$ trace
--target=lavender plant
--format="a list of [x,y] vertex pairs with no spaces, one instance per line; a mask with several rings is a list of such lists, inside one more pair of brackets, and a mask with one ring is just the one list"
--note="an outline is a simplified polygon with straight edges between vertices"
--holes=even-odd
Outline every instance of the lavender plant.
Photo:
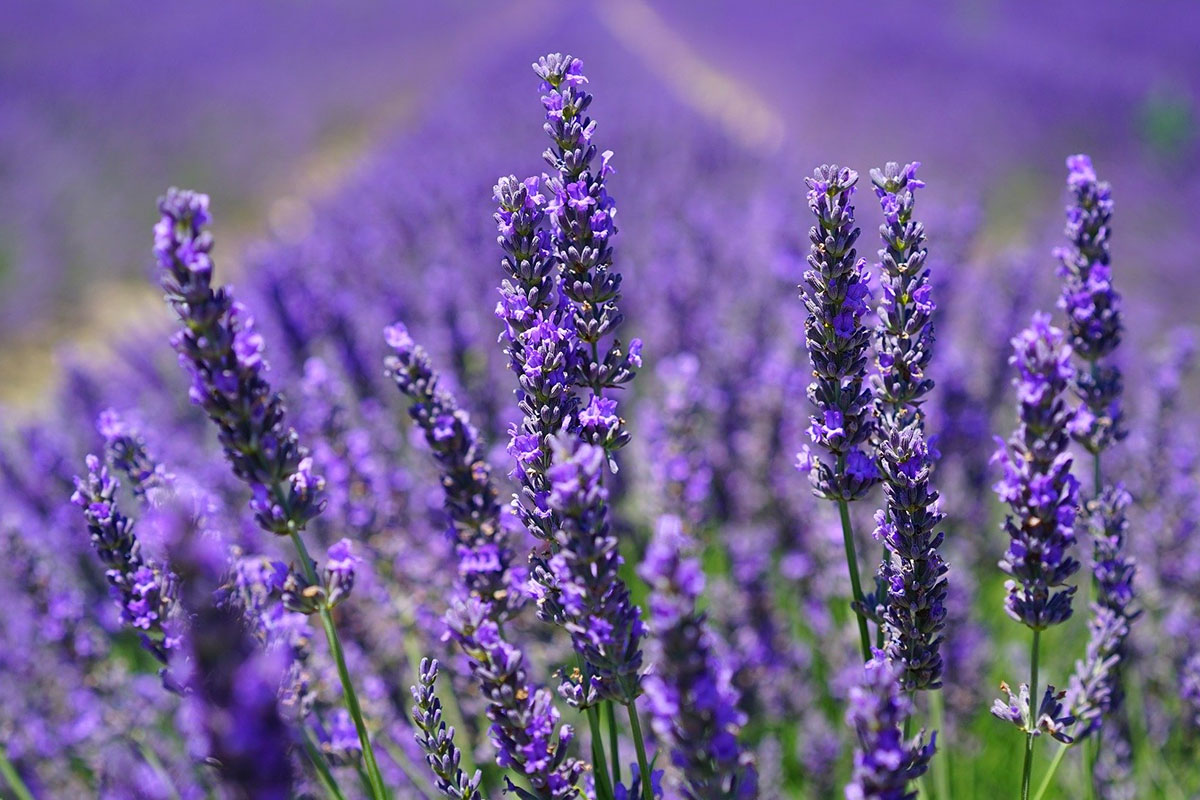
[[818,496],[837,503],[842,522],[843,536],[863,659],[870,660],[870,643],[848,503],[863,496],[878,479],[878,471],[871,457],[860,448],[869,441],[873,424],[870,413],[872,393],[864,384],[869,331],[861,322],[869,298],[864,259],[858,259],[854,247],[860,232],[854,223],[853,195],[858,176],[853,170],[824,164],[807,180],[809,206],[817,221],[808,234],[811,244],[802,296],[808,313],[805,323],[806,342],[815,377],[806,394],[816,409],[809,432],[813,444],[826,452],[833,460],[832,464],[814,455],[807,446],[799,453],[798,468],[808,475]]

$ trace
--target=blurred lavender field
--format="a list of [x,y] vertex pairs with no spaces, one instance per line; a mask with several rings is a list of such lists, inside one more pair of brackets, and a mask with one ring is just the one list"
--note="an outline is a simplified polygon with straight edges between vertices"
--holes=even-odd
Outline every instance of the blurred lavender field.
[[[1124,439],[1094,447],[1073,428],[1077,496],[1054,498],[1077,514],[1074,616],[1043,634],[1042,680],[1069,692],[1067,711],[1090,710],[1076,676],[1095,667],[1104,713],[1038,728],[1032,786],[1046,797],[1200,797],[1200,418],[1195,415],[1196,260],[1200,154],[1200,14],[1192,3],[931,2],[920,6],[624,1],[581,8],[551,3],[212,3],[191,7],[58,1],[17,9],[0,52],[0,536],[0,643],[0,797],[450,797],[478,765],[483,797],[500,797],[509,779],[530,797],[715,797],[921,797],[1017,796],[1026,739],[988,714],[999,685],[1029,679],[1029,632],[1004,613],[1005,508],[993,451],[1015,428],[1011,341],[1040,309],[1058,326],[1066,156],[1085,151],[1114,194],[1111,264],[1124,327],[1120,347],[1078,367],[1096,381],[1110,363],[1124,372]],[[893,656],[864,671],[842,533],[850,525],[866,590],[886,597],[873,512],[894,507],[893,479],[837,512],[796,470],[837,424],[812,412],[811,315],[795,288],[806,279],[813,166],[834,161],[860,173],[855,202],[871,300],[861,324],[886,328],[874,309],[887,296],[871,167],[921,161],[915,217],[925,224],[935,337],[919,445],[865,436],[875,471],[926,462],[939,494],[949,580],[938,623],[941,687],[898,687]],[[540,423],[515,397],[520,314],[497,319],[502,269],[492,189],[498,176],[552,173],[531,60],[557,50],[583,58],[599,150],[590,174],[615,198],[621,325],[608,392],[619,411],[587,401],[599,384],[577,383],[576,443],[538,436],[532,461],[518,436]],[[645,696],[622,695],[557,607],[561,540],[539,534],[539,513],[578,539],[598,517],[613,530],[586,559],[645,612]],[[201,217],[187,199],[152,257],[153,200],[172,184],[211,194],[214,286],[231,281],[246,313],[205,300],[228,329],[241,400],[223,406],[220,372],[204,372],[206,315],[178,299],[194,289],[166,286],[196,343],[179,370],[157,284],[170,258],[187,259]],[[511,645],[523,656],[509,678],[544,729],[533,744],[508,745],[485,674]],[[1113,656],[1092,651],[1106,590],[1131,556],[1136,615]],[[431,764],[441,714],[456,728],[462,781]],[[869,782],[899,752],[912,762],[895,795]],[[664,783],[653,791],[630,776],[643,738]],[[683,699],[669,683],[691,669],[720,676]],[[887,380],[886,338],[871,341],[871,379]],[[248,630],[207,603],[214,588],[245,614]],[[931,769],[907,737],[938,729]],[[581,701],[576,666],[597,677],[601,701]],[[224,715],[255,724],[243,738],[222,737]],[[507,589],[477,589],[495,557]],[[288,543],[286,522],[306,537],[315,563]],[[112,515],[116,507],[137,522],[133,548]],[[279,445],[292,425],[312,462]],[[587,513],[562,498],[593,482]],[[621,469],[597,476],[591,444]],[[269,390],[282,391],[287,418],[278,422]],[[305,517],[310,488],[329,505]],[[560,721],[575,726],[574,742],[551,734]],[[544,772],[571,783],[554,791],[539,783]],[[646,730],[613,715],[625,703]],[[888,623],[865,612],[883,644]],[[342,640],[321,638],[326,616]]]

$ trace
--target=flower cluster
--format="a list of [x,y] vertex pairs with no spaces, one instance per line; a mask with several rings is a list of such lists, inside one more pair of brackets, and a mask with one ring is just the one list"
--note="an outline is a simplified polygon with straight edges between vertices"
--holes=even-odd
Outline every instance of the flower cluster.
[[423,659],[420,665],[417,685],[410,687],[414,702],[413,719],[417,729],[414,735],[417,742],[425,752],[428,765],[437,778],[439,791],[452,800],[483,800],[478,788],[483,776],[478,771],[469,778],[460,767],[461,753],[454,740],[455,729],[447,726],[442,717],[442,704],[436,693],[436,682],[440,666],[436,660]]
[[562,291],[572,304],[573,321],[579,349],[574,380],[576,386],[589,388],[593,394],[587,405],[597,407],[597,424],[583,427],[586,439],[612,452],[626,445],[630,439],[622,420],[615,414],[616,400],[602,397],[605,390],[619,387],[631,381],[641,363],[641,341],[633,339],[626,353],[619,338],[604,346],[624,320],[618,305],[621,295],[621,275],[613,269],[612,237],[616,233],[615,204],[606,189],[606,180],[613,172],[611,150],[600,153],[599,166],[594,165],[599,150],[592,141],[596,125],[587,113],[593,97],[584,87],[588,82],[579,59],[554,52],[539,59],[532,67],[541,81],[542,102],[547,113],[544,128],[553,143],[545,152],[546,161],[558,174],[548,180],[553,197],[546,207],[553,223],[553,251],[561,276]]
[[[478,682],[487,705],[487,714],[492,723],[489,736],[498,750],[497,761],[500,766],[516,768],[529,780],[535,800],[563,800],[576,797],[584,765],[569,755],[573,731],[569,725],[559,726],[559,715],[549,690],[531,685],[527,679],[524,654],[502,638],[500,630],[485,602],[474,596],[454,599],[446,617],[452,639],[459,643],[469,658],[471,670]],[[519,791],[509,782],[510,790]]]
[[1070,732],[1075,720],[1063,703],[1066,693],[1057,691],[1053,686],[1047,686],[1035,714],[1030,701],[1030,687],[1022,682],[1016,694],[1005,682],[999,687],[1007,699],[996,699],[991,709],[992,716],[1015,725],[1022,732],[1035,737],[1047,734],[1056,740],[1066,744],[1074,742]]
[[136,428],[128,422],[113,408],[101,412],[97,422],[97,429],[105,441],[105,452],[108,463],[128,478],[131,490],[139,500],[153,502],[170,486],[173,477],[165,470],[164,466],[150,457],[144,440]]
[[902,166],[889,161],[883,169],[872,169],[871,178],[885,218],[879,231],[885,247],[880,252],[879,270],[882,297],[878,310],[879,321],[876,330],[877,371],[872,377],[875,404],[878,411],[876,430],[897,431],[924,421],[920,406],[934,383],[926,373],[933,351],[934,332],[931,318],[935,309],[926,261],[924,224],[914,219],[915,191],[926,185],[916,177],[919,161]]
[[143,646],[165,665],[171,652],[179,646],[179,623],[176,617],[176,575],[144,555],[142,545],[135,533],[133,520],[120,511],[117,501],[118,482],[96,455],[88,455],[86,461],[88,472],[86,478],[76,478],[76,488],[71,500],[83,510],[94,549],[103,565],[112,596],[120,608],[123,621],[138,630]]
[[416,345],[403,324],[398,323],[385,329],[386,339],[393,352],[386,360],[387,371],[398,387],[411,401],[409,414],[421,429],[439,467],[446,514],[452,527],[452,539],[456,542],[460,576],[467,590],[482,597],[501,618],[509,616],[520,608],[524,595],[519,588],[525,581],[525,571],[514,563],[514,554],[501,518],[501,510],[489,465],[482,452],[478,433],[451,393],[444,388],[424,349]]
[[919,425],[913,425],[898,432],[893,431],[878,449],[887,510],[877,512],[875,537],[885,545],[891,555],[881,565],[878,577],[887,594],[879,600],[883,607],[881,618],[885,633],[887,657],[901,666],[900,681],[905,691],[941,687],[942,663],[940,648],[946,617],[947,567],[939,552],[944,536],[937,528],[944,516],[939,509],[938,494],[931,484],[932,460]]
[[1079,563],[1069,554],[1075,539],[1074,527],[1077,510],[1078,483],[1072,475],[1066,424],[1071,415],[1062,396],[1074,372],[1070,364],[1071,352],[1062,331],[1050,325],[1048,315],[1036,314],[1030,327],[1013,338],[1014,354],[1010,361],[1019,370],[1016,379],[1019,423],[1006,447],[1002,441],[994,458],[1003,466],[1003,477],[993,488],[1010,509],[1003,526],[1011,540],[1000,567],[1012,579],[1006,582],[1008,614],[1036,631],[1064,622],[1071,614],[1071,600],[1076,588],[1065,583],[1079,569]]
[[561,526],[554,536],[558,551],[547,561],[535,564],[532,581],[541,617],[564,626],[589,671],[574,688],[565,688],[577,705],[586,706],[604,698],[630,704],[641,692],[642,641],[645,631],[638,607],[632,603],[627,585],[619,573],[623,560],[609,521],[608,493],[601,481],[606,451],[567,434],[550,438],[553,466],[549,469],[550,493],[546,503],[558,516]]
[[869,295],[864,260],[857,258],[854,245],[861,231],[855,225],[852,201],[858,176],[853,170],[824,164],[807,180],[809,206],[817,220],[809,232],[811,246],[802,294],[808,313],[805,324],[806,342],[813,368],[814,380],[808,387],[808,396],[818,412],[811,419],[810,436],[813,443],[835,458],[832,466],[805,449],[797,461],[801,470],[808,473],[818,495],[830,499],[851,501],[863,496],[878,478],[878,469],[861,447],[872,433],[871,390],[864,386],[869,331],[861,323],[861,316],[867,312]]
[[883,654],[877,651],[874,658],[866,664],[860,682],[851,689],[846,717],[847,722],[857,735],[852,777],[845,791],[846,800],[913,800],[917,793],[908,789],[911,782],[925,773],[936,748],[936,731],[926,745],[923,733],[911,739],[904,737],[903,727],[912,710],[911,698],[900,689],[900,674],[902,667],[887,660]]
[[514,506],[531,533],[544,540],[552,539],[554,526],[543,500],[548,490],[545,474],[551,457],[546,439],[566,427],[577,426],[578,400],[570,389],[578,355],[578,341],[571,319],[570,302],[559,292],[548,231],[543,227],[546,201],[540,193],[537,177],[522,182],[511,176],[501,178],[493,191],[499,207],[495,215],[506,274],[496,314],[505,322],[504,337],[509,366],[518,379],[517,399],[523,420],[511,429],[508,451],[516,463],[513,475],[522,485]]
[[1067,220],[1065,232],[1071,244],[1055,250],[1063,283],[1059,306],[1066,312],[1069,341],[1074,351],[1085,363],[1085,368],[1076,372],[1072,385],[1082,404],[1071,424],[1071,433],[1090,453],[1099,453],[1124,436],[1120,403],[1123,382],[1120,369],[1107,358],[1120,343],[1122,330],[1121,301],[1112,284],[1109,245],[1113,207],[1110,184],[1098,180],[1090,158],[1080,154],[1067,158],[1068,186],[1073,200],[1066,210]]
[[756,775],[752,761],[739,744],[738,735],[745,720],[737,690],[731,684],[731,670],[719,659],[704,613],[697,606],[706,580],[698,559],[688,554],[695,544],[686,536],[678,517],[663,516],[638,572],[651,588],[649,626],[654,637],[653,666],[645,681],[656,736],[670,751],[672,764],[680,771],[680,796],[692,800],[757,797]]
[[1122,700],[1118,674],[1131,624],[1139,613],[1133,609],[1135,565],[1127,550],[1126,535],[1128,526],[1127,511],[1132,501],[1127,491],[1119,487],[1108,487],[1100,497],[1089,502],[1089,519],[1093,544],[1092,569],[1096,594],[1089,626],[1090,635],[1085,658],[1078,662],[1068,688],[1067,703],[1078,723],[1074,738],[1083,739],[1099,728],[1103,717],[1118,709]]
[[252,507],[262,528],[284,536],[300,530],[323,509],[323,478],[312,473],[312,461],[293,429],[286,425],[283,398],[272,390],[264,375],[268,366],[263,356],[264,344],[246,307],[234,301],[227,287],[212,289],[212,237],[204,228],[210,220],[207,195],[172,188],[159,201],[160,220],[155,227],[155,252],[161,272],[161,284],[183,327],[171,340],[191,378],[190,398],[203,408],[218,427],[220,440],[236,475],[252,488]]

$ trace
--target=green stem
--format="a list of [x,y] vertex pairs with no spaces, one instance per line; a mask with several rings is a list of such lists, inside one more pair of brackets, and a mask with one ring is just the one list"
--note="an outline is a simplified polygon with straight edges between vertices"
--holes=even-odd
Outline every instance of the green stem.
[[[318,611],[331,653],[334,658],[342,688],[346,706],[354,722],[363,752],[363,757],[370,782],[373,797],[377,800],[387,800],[388,796],[376,759],[368,731],[346,662],[344,653],[330,609],[326,603],[322,602]],[[300,556],[307,579],[311,585],[318,585],[318,580],[313,562],[298,531],[292,529],[290,536]]]
[[169,788],[169,795],[174,800],[179,800],[180,796],[170,775],[156,753],[139,738],[135,738],[136,749],[143,759]]
[[606,701],[605,706],[607,713],[609,741],[609,751],[611,756],[612,776],[613,787],[621,783],[621,763],[618,734],[618,728],[614,703]]
[[844,545],[851,585],[854,604],[854,611],[857,621],[859,630],[862,655],[864,662],[870,661],[871,655],[870,635],[868,629],[863,607],[863,596],[857,564],[857,559],[848,504],[846,500],[838,499],[838,505],[842,528]]
[[639,768],[643,800],[654,800],[651,784],[651,773],[637,711],[634,702],[630,701],[626,706],[630,722],[632,734],[636,749]]
[[0,744],[0,773],[14,793],[17,800],[34,800],[34,797],[7,756],[6,749]]
[[1042,800],[1050,785],[1070,746],[1062,743],[1051,762],[1034,798],[1034,800]]
[[[1040,630],[1034,630],[1033,635],[1031,653],[1031,673],[1029,702],[1030,716],[1030,725],[1036,725],[1036,717],[1038,706],[1038,677],[1040,634]],[[1021,787],[1021,800],[1029,800],[1035,735],[1031,730],[1027,735]]]
[[591,742],[593,762],[593,767],[598,797],[602,800],[615,797],[615,791],[609,783],[609,770],[605,754],[599,716],[599,708],[595,706],[590,706],[585,710],[591,734]]
[[[935,755],[932,766],[934,789],[937,800],[950,800],[950,763],[949,752],[943,749],[944,751]],[[944,707],[944,689],[938,689],[930,693],[930,708],[933,728],[942,735],[941,743],[948,740],[944,733],[945,718]]]
[[318,779],[328,796],[333,800],[346,800],[323,755],[313,740],[311,730],[304,724],[303,729],[303,743],[307,756],[317,773]]

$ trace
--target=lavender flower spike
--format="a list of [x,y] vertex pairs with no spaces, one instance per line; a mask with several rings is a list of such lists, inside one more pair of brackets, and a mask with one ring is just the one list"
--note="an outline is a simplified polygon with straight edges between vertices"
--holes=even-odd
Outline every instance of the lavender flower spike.
[[1130,627],[1139,613],[1133,609],[1133,581],[1136,568],[1125,547],[1125,537],[1128,525],[1126,514],[1132,499],[1122,487],[1109,487],[1099,499],[1089,503],[1093,543],[1093,573],[1097,593],[1089,626],[1090,635],[1085,658],[1078,662],[1068,688],[1066,702],[1077,722],[1074,737],[1081,740],[1098,730],[1104,717],[1119,709],[1122,699],[1118,673]]
[[538,597],[539,615],[564,626],[570,634],[575,649],[591,672],[578,688],[577,704],[583,707],[603,698],[630,705],[641,693],[642,640],[645,632],[638,607],[632,604],[627,586],[618,573],[623,560],[608,521],[607,491],[601,481],[606,452],[600,447],[580,442],[576,437],[566,434],[550,438],[553,464],[548,473],[551,487],[547,503],[562,522],[556,537],[558,551],[544,564],[535,564],[532,586]]
[[122,620],[139,631],[143,647],[164,665],[168,663],[170,653],[180,645],[180,634],[177,616],[177,580],[174,574],[143,556],[141,543],[135,534],[133,521],[120,511],[115,497],[120,485],[97,456],[88,454],[86,461],[88,471],[87,478],[75,478],[76,489],[71,500],[83,510],[94,549],[106,569],[105,574],[112,596],[120,608]]
[[1014,354],[1009,361],[1017,367],[1018,425],[1006,447],[1002,441],[994,459],[1003,466],[1004,475],[993,489],[1011,507],[1004,524],[1011,543],[999,566],[1009,576],[1007,610],[1012,617],[1037,632],[1065,621],[1071,616],[1071,599],[1077,588],[1065,583],[1080,568],[1070,551],[1075,539],[1074,528],[1077,506],[1078,483],[1071,473],[1072,462],[1066,426],[1071,414],[1062,396],[1074,372],[1070,364],[1071,348],[1065,344],[1063,331],[1049,325],[1049,316],[1035,313],[1031,326],[1013,339]]
[[645,682],[655,729],[660,742],[670,747],[671,763],[679,771],[679,796],[691,800],[752,798],[757,796],[756,774],[751,755],[742,749],[738,736],[746,718],[739,708],[739,693],[731,683],[731,670],[719,660],[705,614],[697,607],[706,580],[699,561],[689,554],[695,544],[685,535],[678,517],[663,516],[638,572],[650,586],[650,625],[655,641],[654,665]]
[[497,762],[501,767],[518,769],[534,788],[532,794],[509,783],[509,788],[525,800],[564,800],[578,796],[578,784],[585,765],[568,755],[574,730],[568,725],[559,726],[559,715],[549,690],[529,684],[522,652],[502,638],[500,629],[487,605],[477,597],[454,598],[446,618],[451,637],[459,643],[470,660],[470,667],[481,688],[487,706],[487,714],[492,723],[490,736],[498,751]]
[[853,170],[824,165],[808,180],[808,203],[817,220],[810,232],[811,247],[802,295],[808,311],[805,326],[807,348],[812,362],[814,378],[806,394],[817,410],[811,421],[810,434],[813,444],[833,457],[832,465],[806,450],[800,454],[799,467],[808,474],[819,497],[849,502],[862,497],[879,477],[876,466],[861,448],[872,434],[871,391],[864,386],[869,332],[861,323],[869,295],[865,272],[865,261],[856,257],[854,246],[860,232],[854,223],[853,195],[858,176]]
[[440,385],[440,378],[423,348],[417,346],[402,323],[386,328],[385,336],[394,353],[386,359],[387,371],[401,391],[413,402],[408,413],[420,427],[440,469],[445,508],[457,547],[460,577],[467,590],[480,596],[501,619],[510,616],[520,608],[525,595],[521,588],[527,577],[525,570],[514,563],[515,557],[501,520],[501,510],[488,463],[482,452],[478,434],[466,412],[459,408],[454,397]]
[[880,429],[897,432],[910,425],[923,423],[921,404],[934,383],[926,374],[933,350],[934,334],[931,318],[936,307],[932,299],[929,272],[924,266],[927,254],[923,224],[913,219],[916,190],[926,185],[915,177],[919,162],[904,165],[889,161],[882,170],[873,168],[871,176],[886,221],[879,229],[885,248],[880,251],[880,279],[883,295],[878,311],[879,321],[876,331],[878,371],[872,382]]
[[910,783],[925,773],[936,748],[936,731],[926,745],[923,733],[907,741],[902,732],[905,721],[912,712],[912,702],[900,687],[900,666],[887,660],[882,652],[876,651],[875,657],[865,665],[861,682],[850,691],[846,721],[855,731],[858,741],[854,756],[852,777],[845,790],[846,800],[913,800],[917,794],[907,789]]
[[583,426],[587,441],[602,445],[610,454],[630,441],[622,419],[615,414],[616,400],[604,397],[605,389],[615,389],[632,380],[641,362],[641,341],[634,339],[625,353],[619,338],[605,344],[621,325],[623,316],[619,309],[621,275],[613,269],[612,237],[616,233],[615,204],[606,189],[606,180],[613,172],[611,151],[601,152],[598,168],[594,162],[599,151],[592,141],[596,124],[587,114],[593,96],[583,88],[588,82],[582,71],[581,60],[555,52],[539,59],[532,67],[541,80],[542,102],[547,113],[544,129],[553,142],[544,155],[548,164],[558,172],[548,183],[554,197],[547,209],[553,222],[553,246],[562,281],[562,291],[572,303],[574,327],[579,343],[579,356],[573,384],[591,389],[592,396],[587,405],[596,409],[596,423]]
[[571,319],[571,303],[559,292],[559,279],[553,270],[552,248],[548,232],[544,227],[546,202],[536,177],[522,182],[511,176],[501,178],[493,191],[499,207],[495,215],[499,233],[498,242],[503,253],[502,262],[508,276],[502,284],[496,314],[506,323],[503,337],[510,367],[518,379],[517,398],[523,420],[511,429],[508,451],[516,463],[512,476],[521,483],[521,491],[514,500],[515,509],[531,533],[542,540],[553,540],[554,524],[545,506],[550,453],[547,438],[573,422],[579,401],[571,391],[572,377],[578,358],[578,342]]
[[1121,342],[1122,327],[1120,295],[1113,288],[1109,248],[1113,205],[1109,183],[1098,180],[1090,158],[1085,155],[1073,155],[1067,159],[1068,185],[1073,201],[1066,209],[1067,219],[1065,232],[1070,242],[1069,246],[1056,249],[1063,286],[1058,305],[1066,312],[1069,341],[1075,353],[1085,362],[1086,368],[1077,371],[1072,386],[1082,403],[1072,424],[1071,433],[1090,453],[1098,454],[1124,436],[1120,398],[1123,389],[1120,369],[1107,359]]
[[880,584],[886,592],[882,617],[888,658],[902,667],[899,679],[904,690],[935,689],[941,686],[942,660],[939,650],[946,617],[947,567],[939,552],[944,536],[936,528],[944,517],[938,507],[938,494],[931,484],[932,460],[918,424],[893,433],[879,446],[879,459],[884,477],[886,511],[877,512],[875,537],[885,544],[891,556],[881,564],[879,572]]
[[422,659],[419,671],[419,685],[410,688],[414,699],[413,719],[417,729],[415,736],[417,742],[426,753],[426,761],[436,777],[438,789],[447,797],[453,800],[482,800],[482,796],[478,789],[482,776],[478,770],[469,779],[460,767],[461,752],[454,741],[454,729],[448,727],[442,719],[441,700],[436,696],[435,687],[439,669],[439,662]]
[[236,475],[249,485],[253,493],[252,507],[262,528],[284,536],[300,530],[323,509],[323,478],[312,474],[312,459],[298,441],[295,431],[286,424],[283,399],[272,390],[264,375],[268,367],[263,355],[264,344],[246,308],[234,301],[227,287],[212,289],[211,235],[203,228],[209,221],[208,196],[172,188],[159,201],[161,220],[155,227],[155,251],[161,271],[161,285],[184,326],[171,340],[192,380],[190,396],[218,426],[220,441]]

